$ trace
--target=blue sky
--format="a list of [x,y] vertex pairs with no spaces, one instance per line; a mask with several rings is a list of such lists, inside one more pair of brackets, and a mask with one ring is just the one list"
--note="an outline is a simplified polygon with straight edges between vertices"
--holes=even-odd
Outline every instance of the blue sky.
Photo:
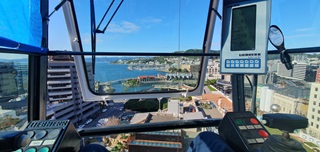
[[[160,1],[142,0],[137,0],[138,4],[134,3],[134,1],[124,1],[121,7],[109,26],[105,34],[97,34],[97,51],[122,52],[171,52],[179,50],[183,50],[201,48],[202,46],[206,21],[206,17],[208,9],[209,0],[204,0],[200,3],[194,0],[181,1],[180,10],[180,24],[179,21],[179,1],[167,0]],[[66,29],[61,11],[53,15],[50,21],[52,23],[57,22],[61,22],[64,24],[54,24],[55,26],[50,32],[52,37],[50,41],[50,49],[61,49],[66,48],[70,51],[70,46],[67,33],[65,29]],[[84,48],[87,52],[91,50],[90,41],[89,7],[89,1],[84,5],[80,5],[75,1],[76,10],[78,14],[78,21],[80,26],[80,30]],[[110,4],[110,1],[104,0],[95,0],[96,14],[96,24],[98,24],[104,12]],[[101,30],[108,20],[109,15],[101,28]],[[121,2],[116,0],[115,4]],[[218,46],[221,44],[217,43],[215,44]]]
[[[111,23],[105,34],[97,34],[97,51],[122,52],[171,52],[179,50],[193,49],[202,47],[207,12],[209,0],[201,0],[201,4],[198,0],[181,0],[180,4],[180,24],[178,23],[179,15],[179,1],[169,0],[156,1],[152,0],[125,0],[122,6]],[[273,0],[272,11],[271,24],[276,24],[281,28],[285,36],[285,43],[287,48],[294,48],[319,46],[320,42],[320,0],[314,0],[302,1],[300,0]],[[69,38],[62,10],[62,8],[50,17],[49,30],[49,48],[53,50],[71,50]],[[75,2],[82,40],[85,51],[91,51],[90,43],[89,4],[89,0],[78,0],[73,2]],[[98,23],[111,0],[95,0],[96,14],[96,22]],[[212,49],[216,50],[220,49],[221,21],[217,19],[212,44]],[[50,0],[50,13],[61,0]],[[221,0],[218,11],[222,14]],[[107,24],[103,22],[102,27]],[[270,44],[269,49],[273,49]],[[120,2],[116,0],[115,4]],[[180,34],[178,29],[180,26]]]
[[[179,1],[167,0],[158,1],[148,0],[125,0],[121,7],[109,26],[105,34],[97,34],[97,51],[120,52],[171,52],[179,50],[193,49],[202,47],[209,0],[201,0],[201,4],[198,0],[180,0],[180,24],[179,23]],[[272,6],[272,15],[271,24],[275,24],[279,26],[285,35],[285,43],[287,48],[308,47],[317,46],[320,42],[320,32],[319,28],[320,22],[320,0],[314,0],[302,1],[300,0],[274,0]],[[50,49],[67,50],[71,50],[70,44],[65,25],[62,10],[58,10],[50,19]],[[85,1],[75,1],[75,3],[82,40],[85,51],[91,51],[90,39],[89,8],[89,0]],[[104,12],[110,4],[111,0],[95,0],[96,14],[96,24],[98,24]],[[220,50],[221,21],[217,18],[212,45],[212,49],[216,50]],[[51,0],[51,10],[60,0]],[[222,0],[220,2],[218,11],[222,14]],[[102,29],[108,20],[108,16],[100,29]],[[119,4],[120,0],[116,0],[115,4]],[[273,49],[271,45],[268,48]],[[180,25],[180,32],[178,29]]]

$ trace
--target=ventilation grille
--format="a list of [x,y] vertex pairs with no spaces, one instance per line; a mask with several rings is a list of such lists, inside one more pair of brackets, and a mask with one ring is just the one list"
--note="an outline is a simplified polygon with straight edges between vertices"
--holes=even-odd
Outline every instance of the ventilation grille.
[[69,121],[69,120],[47,120],[43,121],[34,121],[30,122],[28,126],[27,127],[28,129],[41,128],[50,128],[65,127],[68,125]]

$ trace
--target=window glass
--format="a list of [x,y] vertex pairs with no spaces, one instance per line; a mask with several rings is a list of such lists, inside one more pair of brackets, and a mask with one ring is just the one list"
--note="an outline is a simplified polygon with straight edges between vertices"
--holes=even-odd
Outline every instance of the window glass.
[[101,94],[110,93],[147,92],[157,92],[180,91],[192,90],[196,88],[198,83],[200,71],[201,57],[179,56],[158,56],[150,57],[146,56],[126,57],[115,57],[107,56],[105,57],[100,57],[96,58],[95,71],[95,75],[93,72],[91,58],[86,58],[86,62],[87,74],[90,87],[97,93]]
[[[164,53],[180,51],[201,51],[207,11],[208,3],[199,3],[195,1],[164,1],[158,2],[142,1],[124,1],[103,34],[97,32],[96,47],[96,52],[155,52]],[[199,111],[203,114],[201,118],[222,118],[226,112],[232,111],[232,100],[231,75],[219,74],[219,58],[209,57],[205,84],[203,96],[196,96],[163,100],[165,99],[128,99],[120,101],[116,100],[89,102],[82,102],[80,93],[73,93],[76,98],[72,97],[69,90],[62,90],[58,96],[52,93],[55,104],[65,105],[55,109],[54,115],[60,119],[71,118],[78,128],[101,127],[104,123],[113,122],[117,125],[131,124],[140,118],[148,118],[148,116],[167,115],[177,120],[186,114],[186,118],[191,118],[188,113],[195,114]],[[308,118],[310,126],[306,129],[297,130],[296,135],[302,138],[307,137],[306,141],[313,139],[317,145],[320,138],[320,134],[316,126],[320,121],[313,121],[312,116],[318,117],[318,104],[313,106],[312,101],[319,103],[317,88],[319,88],[319,53],[290,54],[294,68],[288,71],[281,62],[278,54],[268,56],[268,71],[266,75],[259,75],[256,99],[258,119],[264,114],[272,112],[270,106],[277,103],[280,107],[280,113],[289,113],[298,114]],[[151,87],[164,85],[159,82],[161,77],[156,78],[160,72],[161,76],[168,74],[161,71],[163,61],[167,61],[165,67],[173,69],[181,66],[183,61],[191,61],[190,57],[148,56],[96,56],[96,62],[92,62],[92,57],[85,56],[85,66],[87,70],[88,86],[97,93],[128,93],[149,91],[150,89],[141,87],[140,83],[148,84],[158,82]],[[315,0],[305,1],[282,0],[272,2],[271,23],[280,27],[285,37],[285,48],[290,49],[295,49],[302,51],[309,47],[318,47],[320,31],[318,19],[320,18],[319,1]],[[91,52],[91,37],[89,2],[75,1],[75,4],[83,46],[85,52]],[[98,26],[102,17],[110,4],[96,0],[95,4],[96,24]],[[211,50],[220,50],[221,21],[217,20]],[[251,110],[252,91],[249,82],[245,79],[246,110]],[[79,82],[71,80],[63,84],[72,90],[80,90]],[[114,4],[108,18],[104,20],[98,30],[103,30],[120,1]],[[178,79],[179,85],[194,87]],[[145,107],[137,110],[137,102]],[[169,102],[177,108],[170,109]],[[276,50],[270,44],[268,50]],[[128,76],[132,71],[138,74]],[[70,98],[79,100],[69,102]],[[195,87],[201,87],[197,81]],[[221,12],[221,2],[218,11]],[[197,62],[202,59],[192,59]],[[122,88],[118,87],[114,85],[122,85]],[[75,70],[69,72],[76,74]],[[183,102],[183,110],[180,106]],[[154,73],[143,73],[153,71]],[[298,10],[304,13],[297,13]],[[161,119],[167,121],[171,119]]]
[[[128,52],[151,53],[202,53],[203,38],[205,33],[209,0],[204,1],[200,3],[194,0],[190,1],[175,1],[169,0],[159,1],[137,0],[135,1],[117,1],[111,2],[94,1],[96,30],[96,52],[111,52],[115,53]],[[91,57],[86,55],[87,78],[94,87],[90,87],[94,92],[102,94],[140,92],[162,92],[187,90],[192,90],[197,86],[202,58],[193,56],[101,56]],[[85,52],[92,51],[92,47],[95,43],[91,42],[90,6],[89,1],[74,1],[75,5],[83,49]],[[109,7],[109,12],[105,15]]]
[[[308,118],[310,126],[305,129],[296,130],[294,134],[306,141],[313,140],[315,145],[320,139],[320,133],[316,126],[320,125],[318,120],[319,114],[318,106],[319,100],[317,97],[320,94],[315,90],[320,86],[316,79],[318,75],[316,71],[319,69],[318,64],[312,64],[315,62],[319,63],[318,54],[314,54],[302,53],[300,54],[290,54],[294,64],[292,70],[287,70],[284,65],[280,62],[279,57],[275,58],[276,55],[269,55],[268,66],[268,71],[267,75],[258,75],[258,82],[256,98],[257,114],[259,118],[264,114],[273,112],[270,106],[275,103],[281,107],[279,113],[286,113],[297,114]],[[251,108],[251,92],[246,95],[246,106],[249,111]],[[249,82],[246,83],[247,90],[249,93],[250,87]],[[312,132],[312,135],[307,133]],[[309,60],[313,58],[315,60]]]
[[28,101],[28,55],[14,54],[0,53],[0,131],[23,130],[25,126],[28,122],[27,123]]

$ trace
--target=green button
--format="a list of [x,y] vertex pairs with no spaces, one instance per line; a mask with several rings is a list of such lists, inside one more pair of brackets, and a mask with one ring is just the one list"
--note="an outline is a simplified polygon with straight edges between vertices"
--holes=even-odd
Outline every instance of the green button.
[[36,152],[36,149],[35,148],[31,148],[26,151],[27,152]]
[[19,150],[12,151],[15,152],[22,152],[22,149],[17,149]]
[[49,148],[48,147],[44,147],[40,149],[39,152],[49,152]]
[[241,119],[236,119],[236,124],[238,125],[242,125],[243,123]]

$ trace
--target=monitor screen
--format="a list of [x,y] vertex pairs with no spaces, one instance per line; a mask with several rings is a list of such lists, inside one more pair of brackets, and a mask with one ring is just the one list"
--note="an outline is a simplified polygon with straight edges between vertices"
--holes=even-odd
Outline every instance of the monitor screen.
[[247,6],[233,9],[232,14],[231,37],[231,51],[238,51],[255,50],[256,29],[256,5],[250,5],[252,6]]

